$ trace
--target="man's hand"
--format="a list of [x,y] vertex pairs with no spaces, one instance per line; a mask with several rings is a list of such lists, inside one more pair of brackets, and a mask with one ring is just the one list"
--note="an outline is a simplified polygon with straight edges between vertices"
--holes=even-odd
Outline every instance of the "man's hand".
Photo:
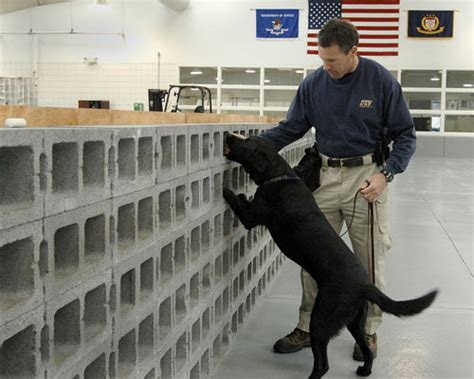
[[368,178],[365,183],[365,186],[361,188],[360,194],[369,202],[375,202],[384,190],[386,189],[387,183],[385,176],[381,173],[376,173]]

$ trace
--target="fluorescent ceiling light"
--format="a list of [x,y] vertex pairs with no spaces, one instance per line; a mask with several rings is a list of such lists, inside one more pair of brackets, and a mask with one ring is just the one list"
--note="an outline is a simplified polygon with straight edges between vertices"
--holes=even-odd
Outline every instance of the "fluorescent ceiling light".
[[295,70],[295,73],[299,74],[303,74],[304,72],[304,70]]
[[270,83],[271,81],[269,79],[265,79],[264,82],[265,83]]
[[440,78],[438,77],[433,77],[429,80],[434,81],[440,81]]
[[198,70],[193,70],[195,71],[191,71],[190,74],[191,75],[201,75],[202,73],[202,71]]
[[463,87],[470,88],[474,87],[472,86],[474,85],[470,83],[467,83],[463,84]]
[[256,73],[256,70],[252,69],[246,69],[245,72],[248,73]]

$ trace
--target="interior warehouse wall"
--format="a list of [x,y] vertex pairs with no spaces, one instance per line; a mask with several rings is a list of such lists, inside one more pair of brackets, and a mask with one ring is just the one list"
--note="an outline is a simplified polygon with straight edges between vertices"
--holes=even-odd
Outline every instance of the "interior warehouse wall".
[[[0,310],[0,377],[93,378],[97,377],[204,378],[210,375],[226,352],[232,340],[281,266],[284,259],[265,228],[258,227],[248,231],[243,228],[224,201],[222,195],[224,186],[251,196],[256,188],[240,166],[225,159],[222,154],[224,136],[229,132],[242,132],[254,136],[269,126],[263,124],[187,125],[113,128],[109,127],[92,128],[0,129]],[[284,157],[294,165],[310,142],[307,138],[283,150]]]
[[[110,7],[91,6],[92,0],[73,0],[72,2],[37,7],[0,16],[0,32],[26,32],[30,30],[46,32],[66,31],[105,32],[126,32],[125,40],[118,36],[72,35],[2,36],[1,61],[6,62],[33,61],[36,53],[38,62],[64,62],[81,63],[84,56],[97,56],[100,62],[155,62],[159,51],[164,62],[182,65],[232,66],[301,67],[311,68],[319,65],[319,59],[306,54],[307,0],[282,1],[218,0],[189,0],[189,5],[183,10],[174,10],[156,0],[110,0]],[[470,0],[400,0],[400,44],[398,57],[381,57],[376,59],[390,68],[430,68],[471,69],[474,64],[474,3]],[[406,35],[407,9],[438,9],[455,10],[454,39],[432,41],[408,39]],[[300,8],[299,39],[292,41],[262,41],[255,38],[255,8]]]

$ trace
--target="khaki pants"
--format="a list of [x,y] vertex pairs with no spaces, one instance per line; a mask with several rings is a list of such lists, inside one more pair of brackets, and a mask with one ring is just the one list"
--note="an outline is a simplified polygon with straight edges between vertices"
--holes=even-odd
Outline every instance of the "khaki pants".
[[[353,215],[354,198],[358,190],[371,175],[379,171],[378,165],[370,163],[357,167],[332,168],[327,166],[323,158],[323,166],[321,170],[321,186],[315,191],[314,196],[320,208],[333,228],[340,234],[344,220],[348,226]],[[389,234],[389,215],[388,186],[374,205],[374,255],[375,285],[383,291],[385,286],[384,275],[384,268],[385,252],[391,247],[391,240]],[[359,194],[357,198],[354,219],[348,233],[352,244],[354,253],[358,256],[367,269],[370,256],[370,238],[368,222],[368,202]],[[303,290],[302,301],[299,311],[299,319],[298,328],[307,332],[309,331],[310,316],[317,293],[317,284],[308,273],[302,270],[301,277]],[[381,323],[382,319],[382,312],[378,307],[369,303],[368,313],[366,325],[366,334],[373,334]]]

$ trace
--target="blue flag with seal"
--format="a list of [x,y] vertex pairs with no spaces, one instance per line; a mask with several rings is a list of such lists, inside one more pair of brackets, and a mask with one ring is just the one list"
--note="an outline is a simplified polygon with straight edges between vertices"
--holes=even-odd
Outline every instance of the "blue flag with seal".
[[415,38],[453,38],[453,11],[423,11],[417,10],[415,11],[408,11],[408,37]]
[[257,38],[274,39],[298,38],[299,13],[299,9],[257,9],[256,14],[257,26],[256,30]]

